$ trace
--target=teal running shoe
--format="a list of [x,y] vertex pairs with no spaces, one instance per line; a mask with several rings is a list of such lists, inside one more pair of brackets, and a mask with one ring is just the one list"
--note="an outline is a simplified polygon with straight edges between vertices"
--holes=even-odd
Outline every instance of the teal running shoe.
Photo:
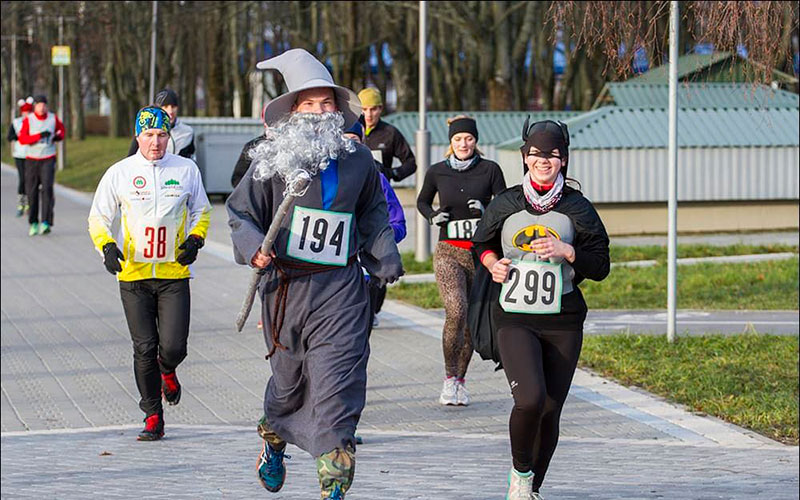
[[266,489],[271,492],[278,492],[282,487],[285,481],[286,475],[286,469],[283,458],[290,459],[290,455],[285,455],[285,447],[279,451],[274,449],[264,440],[264,445],[257,464],[257,473],[260,484]]
[[339,484],[335,484],[334,489],[326,493],[323,492],[322,500],[344,500],[344,493],[341,488]]
[[48,234],[51,232],[51,228],[50,224],[46,222],[42,222],[39,226],[39,234],[42,235]]
[[37,223],[31,223],[29,229],[29,236],[35,236],[35,235],[39,234],[39,228]]
[[508,490],[505,499],[508,500],[529,500],[534,497],[532,491],[534,475],[531,470],[525,473],[520,473],[512,467],[508,476]]

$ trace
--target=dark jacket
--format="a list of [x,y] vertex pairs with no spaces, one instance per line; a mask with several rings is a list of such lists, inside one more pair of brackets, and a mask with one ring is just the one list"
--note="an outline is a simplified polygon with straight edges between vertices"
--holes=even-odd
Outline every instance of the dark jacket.
[[[488,206],[493,196],[497,195],[506,189],[506,185],[502,171],[498,164],[485,158],[479,158],[477,162],[463,171],[457,171],[451,168],[446,160],[432,165],[426,173],[423,185],[417,199],[418,212],[430,222],[432,217],[440,212],[448,212],[450,216],[450,221],[481,218],[481,214],[472,212],[467,205],[470,199],[479,199],[484,207]],[[452,239],[458,238],[448,238],[446,225],[440,228],[439,240]],[[434,197],[438,192],[440,209],[434,211],[432,204]]]
[[[399,181],[413,174],[417,168],[415,157],[406,140],[397,128],[379,119],[379,121],[366,137],[364,143],[371,151],[381,151],[382,173],[390,180]],[[401,164],[398,168],[392,168],[392,164],[395,157],[399,159]]]
[[249,141],[244,145],[233,171],[231,178],[231,184],[234,189],[237,186],[251,165],[252,160],[249,155],[251,149],[266,138],[263,134],[257,137],[256,137]]

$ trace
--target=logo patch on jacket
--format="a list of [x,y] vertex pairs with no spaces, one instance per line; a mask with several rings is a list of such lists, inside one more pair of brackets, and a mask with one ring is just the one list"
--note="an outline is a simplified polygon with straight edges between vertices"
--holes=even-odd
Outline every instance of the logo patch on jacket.
[[164,188],[178,189],[181,187],[179,181],[178,181],[174,179],[168,179],[164,184]]
[[525,227],[518,231],[514,236],[512,240],[514,247],[525,252],[532,252],[534,249],[530,246],[533,241],[539,238],[550,236],[560,240],[561,238],[559,234],[553,229],[549,227],[540,225],[537,224]]
[[146,180],[144,177],[140,176],[136,176],[133,180],[133,186],[138,189],[143,189],[146,185]]

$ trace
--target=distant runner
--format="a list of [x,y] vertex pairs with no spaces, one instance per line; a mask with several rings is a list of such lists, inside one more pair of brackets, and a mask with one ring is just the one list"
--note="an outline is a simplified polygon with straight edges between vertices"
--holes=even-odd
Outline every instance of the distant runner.
[[[135,128],[138,151],[113,165],[104,174],[96,190],[88,221],[90,234],[96,248],[101,253],[106,270],[118,276],[121,298],[134,348],[134,372],[141,399],[139,406],[145,414],[145,426],[137,438],[143,441],[159,440],[164,434],[162,396],[171,405],[179,404],[182,390],[175,371],[186,356],[190,317],[190,268],[204,244],[210,220],[211,207],[204,190],[199,170],[193,161],[165,151],[169,140],[170,120],[163,108],[146,107],[137,112]],[[119,215],[119,234],[112,235],[112,222]]]

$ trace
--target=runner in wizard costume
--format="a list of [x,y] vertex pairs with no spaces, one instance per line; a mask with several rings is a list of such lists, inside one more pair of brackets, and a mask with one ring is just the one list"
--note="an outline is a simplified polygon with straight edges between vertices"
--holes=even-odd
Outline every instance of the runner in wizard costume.
[[[387,207],[369,149],[342,137],[342,131],[357,120],[361,102],[351,90],[335,85],[327,69],[305,50],[294,49],[258,64],[257,68],[280,70],[290,91],[270,102],[265,109],[266,139],[253,150],[253,164],[226,202],[236,262],[266,269],[259,286],[265,337],[272,374],[265,390],[264,417],[258,427],[265,444],[258,462],[258,479],[267,490],[278,491],[285,480],[284,452],[287,441],[316,456],[322,498],[342,498],[352,482],[355,468],[355,430],[365,403],[370,311],[367,288],[356,255],[374,278],[387,282],[395,281],[404,271],[388,220]],[[311,181],[304,193],[290,193],[293,178],[299,168],[311,175]],[[260,245],[271,224],[281,224],[269,256],[261,253]],[[282,222],[272,218],[285,196],[296,196]]]

